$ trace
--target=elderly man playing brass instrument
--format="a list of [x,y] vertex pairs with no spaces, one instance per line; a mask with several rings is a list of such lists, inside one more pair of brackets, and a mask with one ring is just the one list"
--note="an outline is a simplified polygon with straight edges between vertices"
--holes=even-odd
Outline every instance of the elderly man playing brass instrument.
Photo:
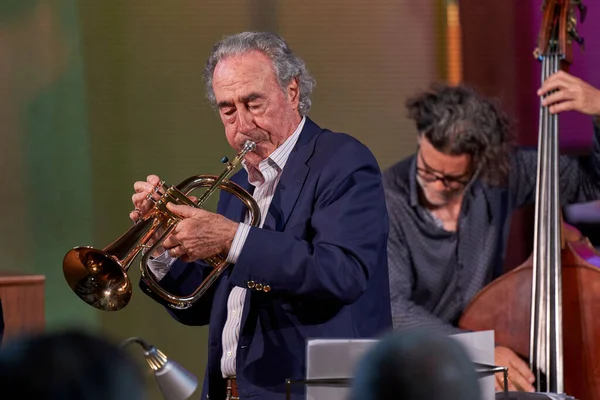
[[[184,218],[163,243],[164,252],[154,254],[150,267],[162,287],[176,294],[188,294],[194,290],[211,270],[202,260],[216,254],[224,254],[233,265],[190,309],[168,311],[180,322],[189,325],[209,325],[208,362],[203,399],[241,398],[280,399],[285,395],[285,378],[303,378],[306,370],[305,346],[308,338],[366,338],[376,336],[391,327],[391,320],[386,250],[388,222],[380,171],[374,157],[366,147],[350,136],[322,129],[307,117],[314,83],[301,59],[294,55],[281,37],[269,33],[242,33],[222,39],[215,45],[205,68],[205,79],[209,100],[214,104],[224,125],[226,137],[232,148],[239,152],[246,140],[256,142],[256,148],[245,156],[243,167],[231,180],[250,192],[260,207],[262,223],[254,228],[244,221],[246,208],[229,193],[221,192],[217,213],[180,205],[169,205],[169,209]],[[146,198],[159,183],[159,177],[151,174],[146,180],[134,183],[132,220],[140,219],[153,205]],[[295,385],[293,398],[303,398],[303,385]]]

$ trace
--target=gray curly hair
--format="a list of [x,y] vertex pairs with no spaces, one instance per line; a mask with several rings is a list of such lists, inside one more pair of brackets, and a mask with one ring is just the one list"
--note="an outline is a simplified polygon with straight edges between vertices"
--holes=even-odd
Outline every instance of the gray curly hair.
[[467,154],[473,157],[476,167],[480,169],[480,177],[491,185],[502,185],[506,184],[510,167],[510,157],[516,144],[511,122],[496,99],[489,99],[478,93],[474,88],[463,84],[456,86],[443,83],[434,83],[430,88],[417,94],[406,101],[409,118],[415,121],[419,135],[424,136],[438,151],[451,155]]
[[204,69],[204,78],[207,98],[213,106],[216,106],[216,100],[212,85],[214,69],[219,61],[230,56],[243,54],[252,51],[260,51],[270,59],[276,74],[281,89],[285,92],[287,86],[293,79],[297,79],[300,91],[298,110],[301,116],[307,115],[311,107],[311,101],[310,97],[316,82],[309,73],[303,60],[294,54],[284,39],[275,33],[267,32],[244,32],[226,37],[215,44]]

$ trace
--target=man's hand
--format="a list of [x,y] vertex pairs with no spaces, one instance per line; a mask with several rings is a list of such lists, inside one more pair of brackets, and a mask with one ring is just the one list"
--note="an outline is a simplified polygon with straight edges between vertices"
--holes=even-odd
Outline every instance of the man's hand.
[[190,262],[218,254],[228,254],[231,245],[239,224],[228,219],[220,215],[203,210],[183,205],[167,204],[169,210],[183,218],[177,225],[167,239],[163,240],[163,246],[168,252],[171,257],[179,257],[185,262]]
[[158,195],[154,193],[154,188],[159,185],[160,179],[157,175],[148,175],[148,176],[146,181],[136,181],[133,186],[135,192],[132,196],[132,202],[134,206],[134,210],[131,211],[129,215],[131,220],[135,222],[146,215],[153,207],[155,205],[149,200],[147,200],[147,196],[152,193],[155,200],[159,199]]
[[[531,371],[526,363],[515,353],[507,347],[497,346],[495,349],[495,365],[504,367],[508,367],[508,390],[515,391],[534,392],[535,390],[532,384],[535,380],[534,374]],[[503,372],[495,374],[496,379],[495,386],[497,391],[501,391],[504,390],[504,381]]]
[[548,95],[542,102],[542,106],[549,106],[549,111],[554,114],[566,111],[574,110],[589,115],[600,115],[600,91],[582,80],[563,71],[560,71],[547,78],[537,93],[540,97],[556,89],[556,92]]
[[[132,201],[134,208],[129,215],[130,219],[135,223],[148,214],[154,207],[154,203],[147,199],[148,194],[152,194],[152,198],[156,201],[160,199],[160,196],[153,190],[160,184],[160,178],[156,175],[148,175],[146,182],[140,181],[135,182],[133,187],[135,192],[132,196]],[[161,226],[152,237],[153,241],[149,243],[151,245],[162,236],[164,230]],[[162,245],[158,245],[151,255],[154,257],[160,256],[165,250]],[[194,202],[197,202],[197,198],[193,196],[188,196],[188,198]]]

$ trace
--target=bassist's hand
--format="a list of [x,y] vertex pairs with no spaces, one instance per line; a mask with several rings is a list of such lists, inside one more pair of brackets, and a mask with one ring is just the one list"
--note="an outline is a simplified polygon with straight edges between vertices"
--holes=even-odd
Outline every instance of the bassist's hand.
[[[533,373],[530,370],[528,364],[524,361],[515,353],[507,347],[497,346],[495,349],[495,365],[499,366],[508,367],[508,391],[514,391],[535,392],[534,388],[532,384],[535,378]],[[503,373],[497,373],[495,376],[495,387],[498,392],[504,390],[504,380]]]
[[540,96],[548,94],[543,100],[542,105],[550,107],[549,111],[554,114],[566,111],[574,110],[589,115],[600,115],[600,90],[596,88],[584,81],[564,71],[560,71],[547,78],[537,93]]

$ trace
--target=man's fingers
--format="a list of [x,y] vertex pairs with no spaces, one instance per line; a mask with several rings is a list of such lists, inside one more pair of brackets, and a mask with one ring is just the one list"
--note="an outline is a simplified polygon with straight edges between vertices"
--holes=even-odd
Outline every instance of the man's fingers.
[[565,89],[566,88],[566,84],[564,82],[560,81],[547,81],[538,89],[537,94],[538,96],[542,96],[550,92],[555,91],[560,91]]
[[158,184],[153,184],[146,182],[140,181],[138,181],[134,183],[133,187],[135,192],[139,193],[142,192],[152,192],[157,185]]
[[561,90],[550,94],[542,100],[542,105],[546,106],[549,105],[561,102],[568,101],[575,99],[575,96],[573,92],[569,90]]
[[510,374],[509,383],[509,388],[511,384],[516,388],[515,390],[528,392],[532,392],[535,390],[531,384],[525,377],[515,370]]
[[179,257],[183,262],[188,263],[194,261],[192,258],[184,254],[185,255],[183,255]]
[[[498,391],[504,391],[504,377],[503,373],[499,373],[495,374],[495,376],[496,380],[495,381],[495,389]],[[508,390],[511,391],[516,391],[518,390],[517,386],[508,379]]]
[[509,372],[512,370],[518,373],[518,375],[523,377],[528,383],[533,383],[535,379],[533,372],[529,368],[528,364],[520,358],[516,357],[511,359],[510,362]]
[[152,174],[147,176],[147,182],[153,186],[157,186],[160,182],[160,178],[156,175]]
[[564,85],[572,84],[580,80],[579,78],[564,71],[560,70],[553,74],[548,77],[547,78],[544,82],[544,83],[553,84],[557,82],[559,82]]
[[568,80],[563,77],[554,76],[547,79],[541,86],[536,93],[540,96],[554,90],[563,90],[569,87],[570,83]]
[[203,210],[184,205],[177,205],[172,203],[168,203],[167,208],[174,213],[184,218],[194,217],[198,215],[199,213],[203,211]]
[[495,390],[498,391],[502,391],[503,389],[503,379],[499,377],[499,374],[495,374]]
[[146,194],[144,193],[134,193],[132,196],[132,202],[137,206],[141,206],[143,202],[144,202],[146,198]]
[[181,256],[185,253],[181,251],[180,246],[176,246],[168,250],[170,256],[176,258]]
[[509,376],[509,381],[516,386],[518,390],[528,392],[533,392],[534,390],[532,384],[534,381],[535,377],[529,368],[529,366],[521,358],[515,357],[510,359]]
[[145,193],[137,193],[132,196],[132,202],[135,209],[131,212],[139,212],[138,218],[146,214],[154,205],[147,200],[146,201],[146,197]]
[[555,104],[549,107],[549,110],[551,114],[555,114],[567,111],[571,111],[576,109],[576,103],[573,101],[567,101],[557,104]]
[[140,218],[140,214],[136,211],[131,211],[129,214],[129,218],[133,221],[135,222],[136,221]]
[[163,242],[162,244],[165,249],[168,250],[172,248],[180,245],[180,241],[176,238],[173,237],[173,235],[169,235]]
[[562,90],[567,89],[570,87],[574,87],[581,84],[582,80],[574,76],[563,71],[559,71],[547,78],[541,86],[537,93],[540,96],[553,90]]

